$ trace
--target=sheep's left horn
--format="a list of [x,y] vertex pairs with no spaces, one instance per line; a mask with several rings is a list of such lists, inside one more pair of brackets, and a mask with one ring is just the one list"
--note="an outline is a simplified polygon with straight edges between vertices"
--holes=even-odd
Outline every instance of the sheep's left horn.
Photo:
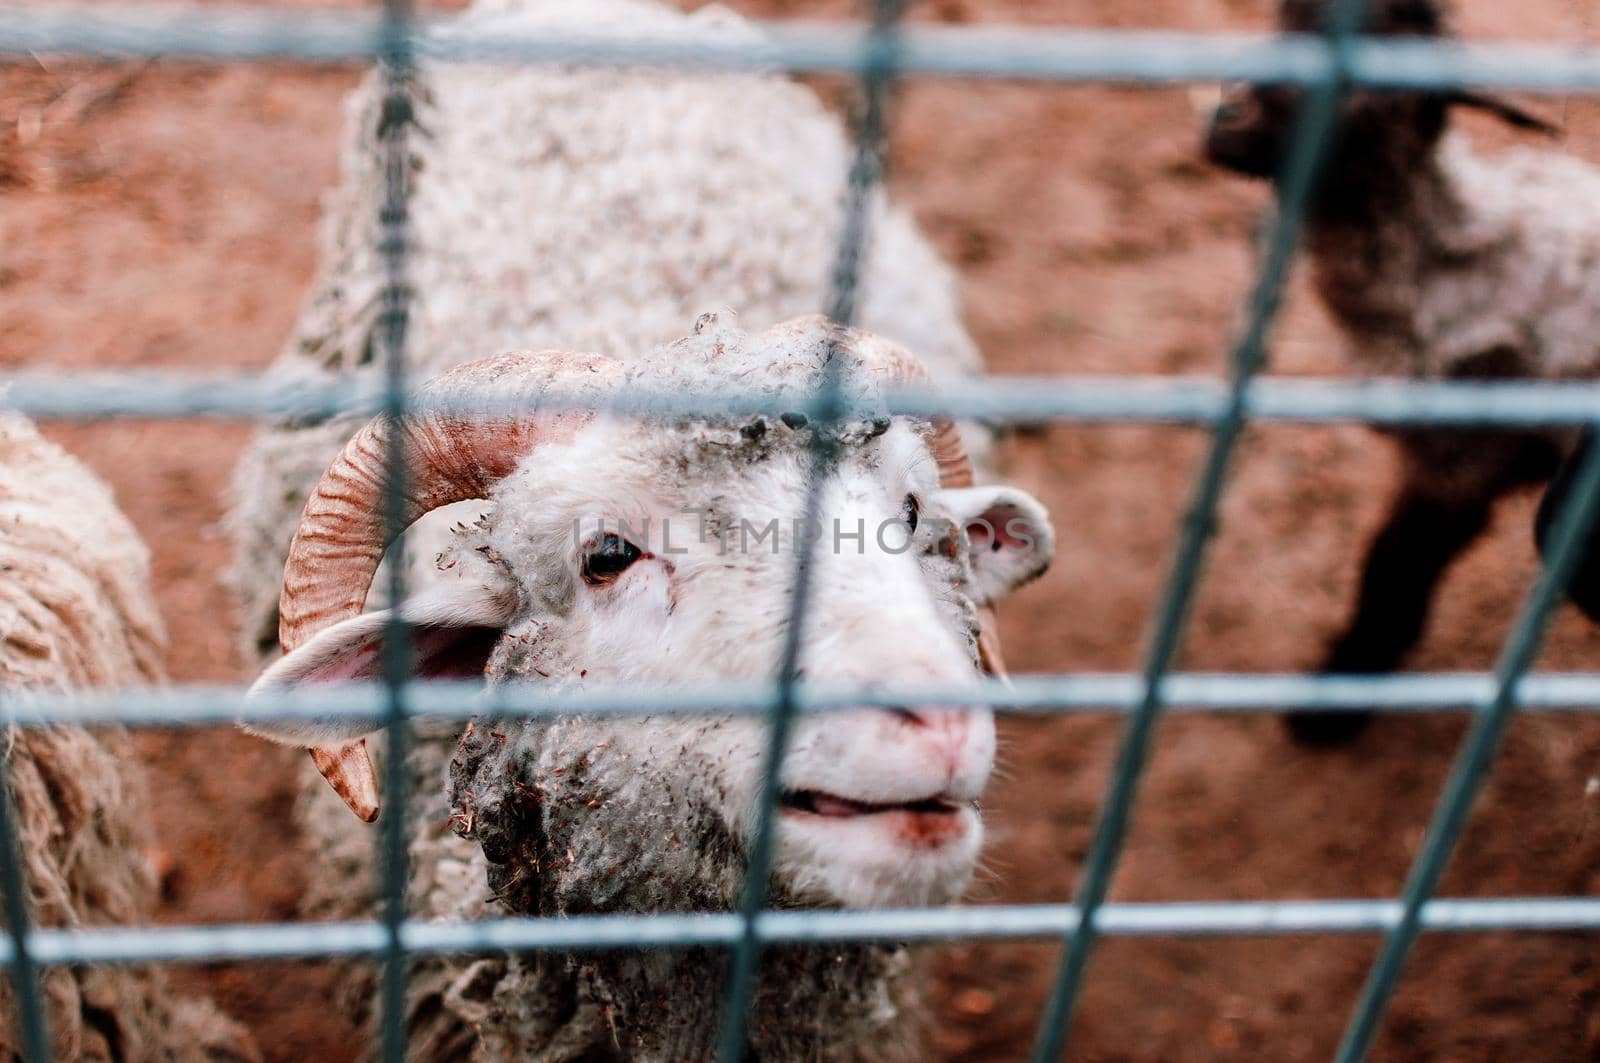
[[[485,392],[528,412],[494,414],[424,411],[397,422],[406,463],[398,525],[406,527],[431,510],[456,502],[486,496],[496,481],[512,473],[520,460],[542,444],[569,439],[594,416],[587,410],[539,410],[541,396],[550,391],[601,396],[621,378],[621,364],[601,356],[560,352],[517,352],[467,363],[432,380],[419,394],[420,400],[443,400],[454,393]],[[280,644],[289,653],[323,629],[360,614],[380,559],[399,529],[391,526],[384,504],[388,458],[393,449],[393,422],[380,416],[356,433],[310,494],[285,567],[280,606]],[[378,812],[376,775],[362,740],[310,750],[318,768],[358,817],[371,822]]]

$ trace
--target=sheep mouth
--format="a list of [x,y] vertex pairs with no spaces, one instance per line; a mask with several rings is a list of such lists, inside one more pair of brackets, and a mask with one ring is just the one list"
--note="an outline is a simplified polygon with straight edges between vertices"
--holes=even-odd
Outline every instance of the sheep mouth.
[[837,819],[889,814],[898,812],[919,815],[945,816],[959,814],[966,805],[943,797],[935,796],[914,801],[877,803],[860,801],[818,791],[801,790],[784,792],[780,800],[784,811]]

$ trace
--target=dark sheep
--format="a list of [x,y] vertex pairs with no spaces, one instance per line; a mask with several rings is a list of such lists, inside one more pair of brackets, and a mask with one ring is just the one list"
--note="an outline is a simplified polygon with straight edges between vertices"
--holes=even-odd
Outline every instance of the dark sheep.
[[[1451,114],[1462,107],[1487,112],[1517,128],[1551,132],[1541,119],[1500,98],[1468,91],[1394,92],[1359,90],[1344,101],[1319,187],[1308,205],[1303,234],[1319,296],[1349,341],[1351,361],[1363,373],[1418,379],[1466,381],[1590,378],[1600,375],[1600,170],[1554,151],[1521,149],[1486,157],[1449,129]],[[1391,432],[1401,451],[1402,484],[1386,522],[1369,546],[1354,614],[1321,661],[1323,670],[1341,674],[1385,673],[1399,667],[1423,631],[1433,594],[1446,568],[1486,529],[1495,500],[1518,487],[1548,480],[1572,445],[1572,432],[1537,430],[1406,429]],[[1205,154],[1215,165],[1268,180],[1279,173],[1301,92],[1293,87],[1261,86],[1232,91],[1217,109],[1205,138]],[[1369,0],[1362,31],[1397,38],[1450,36],[1449,10],[1437,0]],[[1289,724],[1298,739],[1315,742],[1347,740],[1369,720],[1361,714],[1295,714]],[[1313,33],[1323,26],[1328,0],[1283,0],[1278,25],[1284,32]]]

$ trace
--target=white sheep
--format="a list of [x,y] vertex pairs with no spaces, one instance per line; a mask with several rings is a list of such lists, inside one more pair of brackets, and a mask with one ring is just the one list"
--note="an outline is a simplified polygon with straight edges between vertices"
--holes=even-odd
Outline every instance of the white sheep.
[[[1451,380],[1600,377],[1600,169],[1550,150],[1521,149],[1487,157],[1446,127],[1453,107],[1481,109],[1517,127],[1548,129],[1540,120],[1503,100],[1473,92],[1392,93],[1363,90],[1350,94],[1337,123],[1324,176],[1309,206],[1303,235],[1319,297],[1348,338],[1353,365],[1369,374]],[[1375,674],[1396,668],[1421,635],[1432,594],[1446,567],[1486,528],[1494,501],[1515,487],[1549,478],[1573,434],[1554,430],[1404,430],[1393,432],[1401,448],[1403,484],[1386,523],[1368,550],[1355,614],[1322,663],[1325,671]],[[1237,91],[1219,107],[1206,138],[1209,159],[1238,172],[1266,178],[1277,175],[1301,94],[1292,88],[1264,86]],[[1433,37],[1447,34],[1448,12],[1438,0],[1369,0],[1363,30],[1376,35]],[[1308,714],[1290,719],[1298,736],[1314,741],[1345,738],[1367,721],[1365,716]],[[1326,14],[1327,0],[1283,0],[1278,24],[1286,32],[1314,32]]]
[[[811,92],[779,77],[643,70],[424,64],[415,77],[416,122],[410,129],[409,278],[416,298],[407,351],[418,379],[491,351],[531,345],[594,351],[628,362],[675,337],[702,312],[730,307],[753,330],[824,306],[840,228],[851,148]],[[342,181],[326,202],[320,274],[277,371],[316,376],[375,374],[375,318],[384,277],[375,224],[383,194],[379,141],[380,85],[370,76],[349,101]],[[265,661],[277,651],[279,576],[307,494],[357,425],[343,421],[278,425],[257,436],[235,474],[229,522],[246,653]],[[977,370],[977,354],[960,321],[954,276],[926,245],[907,216],[873,193],[871,250],[863,265],[861,321],[916,351],[941,383]],[[476,916],[492,904],[481,849],[451,834],[445,777],[454,729],[416,743],[409,763],[416,802],[410,854],[414,910],[431,915]],[[687,17],[649,0],[480,0],[459,24],[481,30],[678,33],[697,38],[751,33],[735,15],[709,10]],[[478,976],[506,963],[488,959],[469,969],[432,957],[412,965],[412,1046],[420,1058],[457,1058],[477,1039],[487,992],[509,980]],[[366,912],[372,842],[319,781],[308,791],[299,817],[317,861],[304,908],[311,914],[346,918]],[[475,521],[470,511],[421,520],[412,530],[415,558],[427,562],[448,545],[453,523]],[[982,468],[986,439],[971,433],[967,445]],[[365,982],[353,977],[351,999],[360,1007],[368,1002]],[[413,572],[410,586],[423,590],[439,573]],[[457,574],[478,555],[451,549]]]
[[[1047,564],[1053,535],[1039,503],[1011,487],[976,487],[955,428],[876,413],[881,384],[926,379],[912,355],[888,341],[812,317],[781,324],[753,339],[708,317],[694,335],[630,361],[552,352],[505,355],[467,364],[433,381],[423,397],[459,400],[470,388],[527,406],[528,416],[413,415],[403,433],[412,461],[407,519],[466,498],[488,498],[488,515],[459,531],[434,586],[405,608],[416,630],[418,672],[574,689],[637,682],[656,688],[772,677],[787,631],[802,512],[817,425],[799,416],[626,419],[537,409],[546,390],[604,397],[625,386],[693,394],[744,386],[772,396],[779,407],[805,400],[831,357],[855,412],[829,434],[836,461],[824,488],[800,669],[821,683],[968,685],[980,674],[979,612]],[[450,824],[482,854],[443,853],[436,829],[422,838],[414,906],[429,915],[476,915],[497,906],[528,915],[727,910],[738,901],[761,777],[767,725],[754,717],[562,718],[544,721],[478,720],[465,729],[450,768]],[[971,875],[982,835],[976,802],[990,770],[995,735],[989,710],[915,705],[799,718],[786,760],[772,897],[777,906],[925,905],[954,901]],[[468,1023],[485,1058],[575,1059],[608,1049],[637,1060],[709,1058],[715,1038],[722,958],[715,949],[589,957],[498,958],[425,971],[434,1000],[416,1010],[424,1055],[459,1052]],[[311,495],[286,567],[281,605],[283,658],[262,675],[257,690],[376,676],[387,611],[361,612],[386,545],[380,494],[389,432],[379,419],[352,438]],[[751,1052],[758,1059],[915,1058],[905,952],[889,944],[775,948],[763,967],[750,1024]],[[360,808],[376,792],[358,731],[327,719],[261,731],[296,744],[342,744],[344,797]]]
[[[0,692],[13,697],[29,692],[146,685],[161,680],[164,634],[149,587],[147,551],[103,484],[19,415],[0,413],[0,677]],[[145,783],[124,730],[59,726],[8,730],[5,746],[33,915],[40,925],[54,927],[127,926],[151,923],[158,889],[149,856],[152,842]],[[55,967],[46,970],[43,981],[55,1057],[79,1060],[252,1060],[260,1057],[249,1035],[204,1000],[175,998],[159,968]],[[21,1058],[9,979],[0,990],[0,1056]]]

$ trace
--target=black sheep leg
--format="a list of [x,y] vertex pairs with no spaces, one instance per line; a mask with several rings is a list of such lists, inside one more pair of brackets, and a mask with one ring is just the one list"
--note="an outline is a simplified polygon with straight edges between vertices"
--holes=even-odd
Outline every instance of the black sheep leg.
[[[1550,438],[1531,434],[1436,431],[1403,433],[1401,439],[1405,481],[1386,522],[1367,550],[1357,605],[1345,631],[1330,647],[1321,669],[1334,674],[1382,674],[1396,670],[1421,637],[1435,590],[1447,568],[1486,528],[1495,500],[1514,487],[1548,478],[1559,456]],[[1288,714],[1287,725],[1295,739],[1312,744],[1343,743],[1361,732],[1372,720],[1368,712],[1304,712]]]
[[[1449,564],[1482,533],[1488,522],[1491,502],[1477,499],[1467,504],[1450,504],[1402,492],[1387,521],[1367,551],[1356,610],[1344,633],[1332,644],[1321,670],[1339,674],[1380,674],[1394,671],[1421,636],[1435,589]],[[1366,727],[1372,716],[1366,712],[1304,712],[1290,714],[1287,722],[1293,736],[1300,741],[1319,744],[1347,741]]]
[[[1576,449],[1563,465],[1545,492],[1536,517],[1535,536],[1541,558],[1547,554],[1549,536],[1555,521],[1571,490],[1579,467],[1596,446],[1595,429],[1585,431]],[[1592,620],[1600,623],[1600,547],[1600,531],[1592,531],[1566,587],[1566,592],[1574,604]]]

